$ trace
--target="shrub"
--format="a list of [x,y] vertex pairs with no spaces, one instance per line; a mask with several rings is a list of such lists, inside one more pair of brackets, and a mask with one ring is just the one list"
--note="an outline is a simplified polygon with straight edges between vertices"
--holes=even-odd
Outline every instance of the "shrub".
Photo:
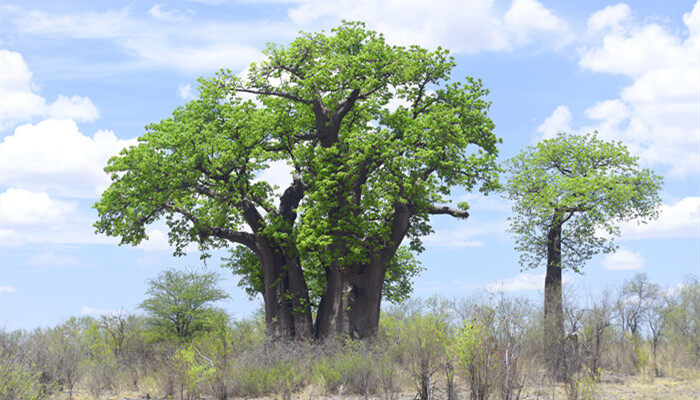
[[8,355],[0,353],[0,399],[7,400],[39,400],[46,396],[39,382],[39,373],[30,369],[26,366],[12,359]]
[[291,394],[301,389],[307,381],[307,374],[298,366],[293,363],[285,361],[271,365],[266,365],[246,366],[236,369],[234,373],[234,380],[240,383],[237,394],[247,396],[259,396],[273,394],[277,394],[281,395],[285,398],[291,398]]
[[355,345],[332,356],[317,361],[312,374],[322,384],[327,394],[357,394],[366,396],[372,394],[377,394],[381,391],[390,392],[394,389],[395,370],[392,364],[378,360],[369,352],[360,345]]
[[477,319],[466,323],[455,333],[450,349],[457,362],[457,372],[470,383],[471,399],[476,400],[486,400],[495,382],[496,368],[498,361],[496,353],[497,345],[495,339],[485,324]]
[[447,339],[448,326],[445,315],[438,313],[425,313],[417,310],[410,316],[396,316],[386,315],[383,324],[385,338],[391,345],[395,358],[399,358],[415,382],[420,400],[427,400],[431,398],[435,382],[433,380],[434,375],[443,367],[446,357],[446,350],[445,346]]

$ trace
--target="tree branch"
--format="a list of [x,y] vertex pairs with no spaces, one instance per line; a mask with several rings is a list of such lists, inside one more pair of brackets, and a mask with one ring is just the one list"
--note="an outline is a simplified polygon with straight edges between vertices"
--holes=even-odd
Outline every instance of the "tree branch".
[[287,93],[274,91],[270,90],[269,91],[261,90],[256,90],[239,87],[234,90],[245,93],[275,96],[285,98],[297,102],[305,104],[311,104],[311,102],[307,100],[301,98]]
[[286,221],[293,222],[296,217],[296,210],[300,202],[304,195],[305,190],[307,189],[307,185],[303,183],[301,176],[297,173],[293,173],[293,182],[285,191],[280,198],[279,213]]
[[236,231],[218,227],[204,226],[199,219],[195,215],[181,207],[175,206],[165,205],[164,208],[181,215],[194,224],[200,235],[204,237],[208,237],[211,236],[227,240],[244,245],[252,250],[257,251],[257,241],[255,235],[246,232]]
[[454,217],[459,218],[465,219],[469,217],[469,213],[466,211],[454,208],[447,206],[440,206],[430,205],[428,208],[428,214],[437,215],[449,215]]

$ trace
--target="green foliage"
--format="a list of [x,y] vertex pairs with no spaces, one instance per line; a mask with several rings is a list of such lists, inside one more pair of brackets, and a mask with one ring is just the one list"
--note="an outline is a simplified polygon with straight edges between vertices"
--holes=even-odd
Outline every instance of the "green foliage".
[[293,362],[281,362],[269,365],[245,366],[237,369],[235,373],[235,378],[240,384],[240,391],[242,395],[251,396],[256,396],[279,393],[286,396],[302,388],[308,379],[307,372]]
[[469,382],[472,399],[483,400],[487,398],[496,381],[496,369],[499,362],[497,350],[498,345],[489,327],[482,321],[476,318],[472,321],[466,323],[456,331],[450,346],[450,351],[456,361],[456,370],[463,378]]
[[570,135],[562,133],[551,139],[546,139],[527,149],[507,163],[510,178],[506,186],[507,196],[513,203],[514,216],[510,217],[510,231],[515,238],[516,248],[521,254],[521,264],[527,268],[536,268],[546,257],[548,230],[554,226],[562,226],[562,268],[570,268],[579,273],[582,265],[594,255],[600,252],[608,253],[616,250],[612,239],[620,234],[619,222],[637,220],[644,222],[658,215],[662,178],[645,169],[639,167],[637,157],[631,155],[624,145],[619,142],[607,142],[599,139],[594,135]]
[[315,380],[321,384],[327,394],[351,394],[368,395],[391,391],[395,389],[397,374],[396,368],[386,356],[372,351],[368,344],[350,339],[336,354],[324,357],[314,363],[312,374]]
[[[451,203],[451,191],[456,185],[467,191],[478,189],[486,193],[498,187],[496,158],[500,141],[492,132],[494,124],[487,114],[490,103],[485,99],[488,93],[480,81],[469,77],[457,82],[449,75],[456,64],[445,48],[431,51],[415,46],[405,47],[388,45],[381,34],[366,29],[362,22],[346,22],[329,33],[303,33],[286,47],[271,44],[263,51],[266,60],[251,65],[245,79],[226,69],[207,79],[200,79],[199,97],[174,111],[172,117],[150,125],[136,146],[123,150],[105,169],[113,181],[95,205],[100,219],[94,224],[98,232],[121,238],[121,243],[135,245],[147,239],[146,226],[162,218],[168,223],[170,241],[181,255],[188,243],[197,243],[206,255],[209,249],[227,247],[233,242],[255,249],[254,241],[261,237],[293,257],[300,257],[314,298],[324,287],[324,268],[332,263],[341,268],[367,264],[381,254],[391,254],[407,234],[411,251],[422,251],[421,237],[433,231],[429,219],[436,203]],[[269,183],[258,179],[274,160],[289,164],[304,192],[299,208],[285,215],[278,206],[282,197]],[[420,269],[405,249],[390,260],[385,296],[397,302],[410,293],[410,280]],[[229,264],[252,296],[262,290],[262,272],[251,253],[236,249]],[[398,230],[393,222],[399,210],[411,214],[407,230]],[[463,209],[440,213],[466,218]],[[256,101],[244,100],[243,95],[256,94]],[[242,232],[246,224],[254,234]]]
[[40,374],[15,361],[0,351],[0,399],[7,400],[37,400],[45,398],[46,395],[39,381]]
[[212,379],[216,375],[217,371],[216,367],[210,363],[205,362],[195,346],[190,344],[185,347],[179,348],[176,353],[174,359],[175,367],[177,370],[181,391],[187,393],[187,399],[193,399],[198,398],[200,394],[200,386],[204,383]]
[[[433,376],[444,367],[449,355],[448,345],[450,338],[449,319],[447,315],[440,311],[430,312],[423,309],[438,303],[438,299],[431,299],[425,303],[408,304],[409,313],[386,314],[382,316],[381,326],[383,339],[389,344],[390,353],[399,359],[413,379],[421,399],[429,398],[434,386]],[[416,307],[411,311],[410,307]]]
[[584,400],[595,400],[596,398],[595,394],[597,383],[597,377],[600,376],[601,371],[599,370],[585,374],[575,381],[576,391],[577,389],[577,399]]
[[673,343],[675,348],[679,350],[675,357],[689,357],[695,365],[700,364],[700,280],[696,277],[689,275],[679,287],[676,293],[668,299],[667,305],[663,313],[663,317],[665,321],[665,328],[668,339]]
[[172,270],[168,270],[159,274],[158,277],[149,281],[148,298],[141,303],[140,308],[144,310],[148,316],[154,340],[176,339],[182,341],[190,340],[196,333],[210,330],[212,326],[211,321],[220,311],[211,305],[216,301],[228,298],[227,294],[217,286],[221,279],[217,274],[210,272],[197,273]]

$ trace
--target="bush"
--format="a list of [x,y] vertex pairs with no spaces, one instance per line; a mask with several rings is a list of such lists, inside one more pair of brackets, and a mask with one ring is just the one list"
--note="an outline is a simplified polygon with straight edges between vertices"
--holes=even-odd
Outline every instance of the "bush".
[[383,327],[385,338],[391,345],[395,358],[399,358],[415,382],[420,400],[427,400],[431,398],[435,383],[433,377],[444,365],[446,358],[446,345],[448,338],[449,327],[446,316],[440,313],[425,313],[417,309],[411,316],[385,316]]
[[39,373],[16,361],[4,354],[0,353],[0,399],[7,400],[38,400],[46,397],[39,380]]
[[498,359],[496,354],[497,346],[495,339],[484,322],[476,320],[466,323],[456,332],[450,347],[451,352],[457,361],[457,372],[470,383],[471,398],[475,400],[486,400],[495,382],[496,370]]
[[393,393],[396,389],[397,374],[394,365],[385,357],[373,355],[361,342],[349,344],[335,355],[318,360],[313,368],[313,375],[316,381],[320,382],[327,394],[355,394],[367,396],[384,392],[384,394]]
[[292,393],[301,389],[307,381],[307,374],[298,366],[291,362],[281,362],[271,365],[266,365],[246,366],[236,369],[234,373],[234,380],[239,382],[238,395],[251,396],[259,396],[273,394],[277,394],[281,395],[285,398],[291,398]]

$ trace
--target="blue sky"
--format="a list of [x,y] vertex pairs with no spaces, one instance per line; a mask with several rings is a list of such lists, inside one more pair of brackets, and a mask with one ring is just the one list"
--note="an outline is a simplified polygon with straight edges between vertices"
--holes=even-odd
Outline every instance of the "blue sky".
[[[58,322],[67,316],[134,309],[143,298],[147,280],[168,267],[202,268],[197,253],[174,259],[162,223],[149,228],[150,240],[137,248],[117,246],[117,240],[94,234],[95,212],[91,207],[108,182],[102,170],[108,158],[135,141],[147,123],[167,118],[173,109],[196,96],[196,77],[212,75],[220,67],[242,72],[250,62],[258,61],[266,41],[287,44],[299,32],[333,28],[341,19],[364,20],[370,28],[383,32],[391,43],[449,47],[458,62],[453,77],[473,76],[482,79],[489,89],[496,134],[503,139],[500,160],[507,159],[538,140],[560,131],[587,132],[597,129],[603,138],[623,141],[646,165],[665,177],[660,220],[644,226],[624,225],[617,254],[592,258],[582,275],[567,274],[568,284],[583,293],[620,282],[637,272],[647,272],[652,280],[670,288],[700,270],[700,4],[688,1],[582,2],[492,1],[392,2],[299,0],[99,1],[6,1],[0,7],[2,34],[0,49],[0,326],[9,329],[29,329]],[[543,270],[522,271],[506,229],[510,206],[504,199],[455,191],[455,201],[468,200],[472,216],[466,221],[435,217],[435,234],[425,238],[426,250],[420,257],[426,269],[415,281],[416,296],[436,294],[462,296],[486,289],[538,297],[543,285]],[[236,287],[236,279],[223,271],[231,299],[222,304],[237,318],[250,314],[258,305]],[[275,167],[266,174],[275,182],[286,182],[285,169]],[[207,267],[218,271],[218,256],[207,261]]]

